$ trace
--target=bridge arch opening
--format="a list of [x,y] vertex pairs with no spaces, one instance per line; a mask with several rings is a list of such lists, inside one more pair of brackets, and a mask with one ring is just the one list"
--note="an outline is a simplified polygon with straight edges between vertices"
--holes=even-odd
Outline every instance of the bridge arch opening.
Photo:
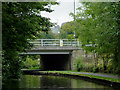
[[47,54],[45,55],[40,55],[40,69],[43,70],[71,70],[71,58],[70,60],[71,55],[67,54],[61,54],[63,55],[59,54],[55,54],[49,55],[51,54]]

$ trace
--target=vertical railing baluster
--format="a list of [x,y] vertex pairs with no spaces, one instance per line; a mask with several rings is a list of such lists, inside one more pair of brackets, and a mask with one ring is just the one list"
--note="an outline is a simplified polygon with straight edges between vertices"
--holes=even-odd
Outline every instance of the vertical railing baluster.
[[77,38],[77,44],[79,47],[79,40]]
[[60,45],[60,38],[59,40],[59,47]]
[[43,39],[41,39],[41,46],[43,46]]

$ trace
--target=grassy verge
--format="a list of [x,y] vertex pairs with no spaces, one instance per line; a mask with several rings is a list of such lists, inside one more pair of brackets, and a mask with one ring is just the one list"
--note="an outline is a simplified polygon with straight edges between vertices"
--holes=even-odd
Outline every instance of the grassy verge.
[[32,69],[33,70],[40,69],[40,67],[31,67],[27,68],[22,68],[24,69],[31,70]]
[[120,83],[120,79],[115,79],[108,77],[99,76],[93,75],[84,74],[72,73],[72,71],[39,71],[42,72],[51,73],[64,74],[76,75],[81,76],[92,78],[100,79],[109,81],[114,82]]

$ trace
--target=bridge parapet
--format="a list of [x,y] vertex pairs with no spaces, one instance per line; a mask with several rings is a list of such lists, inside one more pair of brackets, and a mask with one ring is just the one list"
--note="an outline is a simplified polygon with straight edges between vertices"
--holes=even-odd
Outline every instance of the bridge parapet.
[[78,39],[35,39],[34,41],[30,40],[29,41],[30,44],[33,44],[33,48],[31,49],[39,49],[46,48],[51,49],[49,48],[53,49],[56,48],[60,49],[65,48],[69,48],[67,49],[72,48],[70,49],[74,48],[74,49],[79,47],[80,49],[81,45]]
[[36,55],[39,54],[37,55],[46,54],[72,54],[70,53],[74,50],[81,50],[82,48],[81,49],[81,44],[78,39],[38,39],[32,40],[28,39],[29,43],[34,45],[33,46],[31,49],[27,49],[26,52],[20,53],[20,55],[24,55],[25,54],[29,55],[30,54]]

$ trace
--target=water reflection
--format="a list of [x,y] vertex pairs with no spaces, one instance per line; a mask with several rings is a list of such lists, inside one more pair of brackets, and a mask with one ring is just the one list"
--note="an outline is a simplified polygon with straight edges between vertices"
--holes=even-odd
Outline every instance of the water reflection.
[[23,75],[20,80],[10,80],[3,84],[3,88],[112,88],[104,85],[102,85],[95,83],[86,81],[79,79],[70,78],[66,77],[53,76],[41,75],[43,76],[39,75]]
[[71,79],[57,76],[42,76],[42,78],[40,80],[40,87],[43,88],[47,88],[45,87],[50,88],[59,88],[57,87],[62,88],[70,88],[71,84]]

